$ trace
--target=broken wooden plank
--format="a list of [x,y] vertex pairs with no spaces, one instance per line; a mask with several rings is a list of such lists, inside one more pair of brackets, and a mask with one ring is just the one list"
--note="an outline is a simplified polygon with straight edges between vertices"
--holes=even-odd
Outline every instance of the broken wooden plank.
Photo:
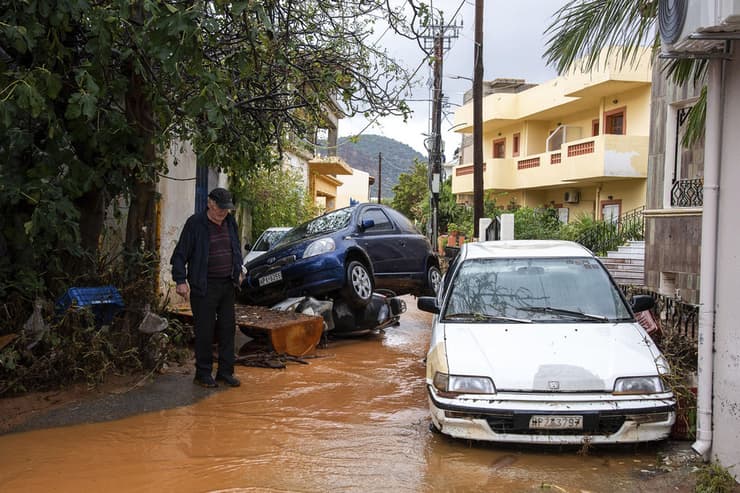
[[[274,310],[266,307],[235,304],[236,325],[247,335],[261,333],[267,335],[274,351],[279,354],[284,354],[296,357],[301,357],[314,352],[321,339],[324,328],[324,322],[323,317],[286,311]],[[188,304],[181,304],[171,308],[170,312],[175,315],[186,318],[192,319],[192,313]]]

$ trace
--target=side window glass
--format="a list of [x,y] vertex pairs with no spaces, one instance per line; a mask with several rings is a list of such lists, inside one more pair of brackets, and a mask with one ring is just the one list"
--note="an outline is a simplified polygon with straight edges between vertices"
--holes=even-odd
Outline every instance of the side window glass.
[[367,230],[373,232],[389,231],[393,229],[393,226],[389,219],[382,210],[378,209],[367,209],[362,215],[362,221],[369,219],[374,221],[374,226]]

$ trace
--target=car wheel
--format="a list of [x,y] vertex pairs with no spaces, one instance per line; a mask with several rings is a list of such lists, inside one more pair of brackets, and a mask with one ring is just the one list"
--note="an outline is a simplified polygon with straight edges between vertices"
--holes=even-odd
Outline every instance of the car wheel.
[[437,295],[441,282],[442,276],[440,269],[435,266],[431,266],[427,272],[427,280],[426,291],[431,295]]
[[358,261],[354,260],[347,265],[346,272],[346,281],[343,290],[343,294],[348,304],[354,307],[364,307],[370,302],[373,291],[373,280],[365,265]]

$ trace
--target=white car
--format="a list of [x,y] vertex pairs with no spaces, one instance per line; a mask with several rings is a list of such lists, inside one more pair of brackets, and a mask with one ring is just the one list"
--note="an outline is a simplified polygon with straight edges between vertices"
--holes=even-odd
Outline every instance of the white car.
[[270,227],[261,234],[253,246],[249,245],[244,245],[247,252],[243,260],[243,264],[246,265],[246,263],[263,254],[273,246],[292,228],[288,227]]
[[651,296],[634,296],[631,308],[607,271],[589,250],[573,242],[533,240],[466,243],[448,269],[437,297],[419,297],[418,308],[434,313],[432,335],[426,362],[426,384],[433,426],[440,432],[458,438],[503,442],[559,444],[598,444],[654,441],[668,438],[675,419],[675,397],[665,380],[670,370],[667,361],[633,315],[653,306]]

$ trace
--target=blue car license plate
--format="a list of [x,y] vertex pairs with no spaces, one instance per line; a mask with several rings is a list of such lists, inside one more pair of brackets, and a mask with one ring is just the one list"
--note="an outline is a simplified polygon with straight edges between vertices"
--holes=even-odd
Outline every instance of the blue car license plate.
[[282,275],[281,271],[278,271],[259,278],[258,282],[260,287],[277,282],[282,281]]

